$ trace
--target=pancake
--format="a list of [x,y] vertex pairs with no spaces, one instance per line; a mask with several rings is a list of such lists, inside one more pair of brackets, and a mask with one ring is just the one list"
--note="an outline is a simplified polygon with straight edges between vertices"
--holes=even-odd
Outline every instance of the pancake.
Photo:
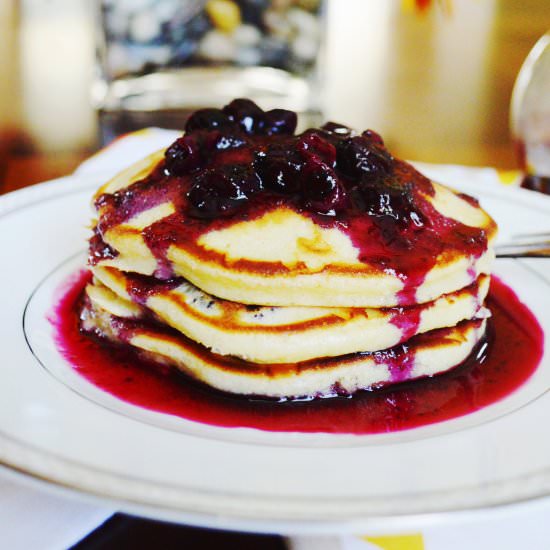
[[288,364],[256,364],[233,357],[215,354],[184,336],[153,322],[115,316],[89,301],[83,309],[81,316],[83,329],[145,354],[146,358],[162,364],[172,366],[188,376],[221,391],[250,396],[262,396],[280,399],[326,397],[338,395],[350,395],[358,391],[442,373],[459,365],[470,356],[483,337],[486,325],[486,319],[476,319],[462,322],[454,327],[435,330],[412,338],[407,344],[374,353],[360,353]]
[[281,399],[327,397],[438,374],[463,363],[481,341],[490,312],[484,307],[494,255],[495,223],[475,199],[430,180],[406,162],[391,156],[380,136],[368,129],[359,135],[345,126],[332,123],[295,135],[296,113],[278,109],[266,112],[248,100],[239,99],[221,109],[203,109],[192,114],[181,137],[163,151],[156,152],[121,172],[99,189],[94,197],[95,217],[88,255],[94,282],[87,286],[80,315],[82,329],[127,347],[159,363],[171,365],[192,378],[224,392]]
[[145,312],[134,303],[142,305],[160,320],[195,341],[221,355],[232,355],[257,363],[279,363],[304,361],[320,357],[337,356],[356,352],[375,351],[392,347],[418,334],[455,325],[459,322],[474,317],[483,304],[489,288],[489,278],[483,275],[472,285],[428,303],[404,308],[344,308],[248,306],[214,297],[184,280],[166,283],[134,274],[125,273],[115,269],[96,266],[92,270],[97,281],[87,292],[93,302],[115,316],[140,316]]
[[[102,187],[94,197],[97,216],[96,243],[91,252],[91,263],[161,278],[182,277],[210,294],[235,302],[278,306],[389,307],[427,302],[470,285],[481,274],[489,274],[494,256],[492,245],[496,232],[496,224],[475,200],[423,177],[405,162],[395,160],[393,171],[383,181],[380,197],[395,195],[396,208],[373,215],[357,211],[341,216],[320,216],[277,194],[256,195],[234,215],[210,219],[194,218],[186,212],[188,196],[197,176],[175,178],[167,175],[165,152],[158,152],[124,171]],[[403,213],[396,214],[400,209],[424,221],[403,223]]]

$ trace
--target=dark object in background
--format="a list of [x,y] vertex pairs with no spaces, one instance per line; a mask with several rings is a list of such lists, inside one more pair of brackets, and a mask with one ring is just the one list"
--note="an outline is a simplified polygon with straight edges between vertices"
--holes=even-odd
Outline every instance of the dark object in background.
[[526,175],[521,183],[521,187],[532,190],[538,191],[545,194],[550,195],[550,177],[531,175]]
[[140,549],[187,550],[286,550],[286,546],[281,537],[273,535],[261,535],[221,531],[190,527],[135,517],[117,513],[70,550],[136,550]]
[[528,189],[550,194],[550,31],[547,31],[537,42],[526,58],[517,76],[512,95],[510,116],[511,130],[521,167],[526,174],[521,186]]

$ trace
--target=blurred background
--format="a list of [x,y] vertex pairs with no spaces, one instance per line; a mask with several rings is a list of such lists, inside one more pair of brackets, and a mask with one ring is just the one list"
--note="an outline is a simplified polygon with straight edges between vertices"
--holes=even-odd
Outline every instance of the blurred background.
[[[550,5],[548,0],[441,0],[432,2],[409,0],[327,0],[325,10],[321,71],[323,86],[312,91],[326,118],[345,123],[359,129],[372,128],[381,133],[396,154],[412,160],[514,168],[518,163],[509,131],[509,108],[513,83],[524,59],[537,40],[550,26]],[[1,0],[0,5],[0,192],[15,188],[22,179],[29,183],[68,173],[107,139],[99,126],[98,117],[91,100],[92,87],[98,76],[96,62],[97,4],[89,0]]]

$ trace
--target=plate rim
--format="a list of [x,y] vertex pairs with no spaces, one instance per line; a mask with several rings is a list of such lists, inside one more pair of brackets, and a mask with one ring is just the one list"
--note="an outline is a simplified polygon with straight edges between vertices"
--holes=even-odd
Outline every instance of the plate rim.
[[[0,432],[0,465],[31,479],[51,484],[84,497],[89,496],[99,499],[123,503],[125,510],[136,506],[141,513],[155,517],[163,517],[172,521],[196,516],[200,525],[233,529],[237,525],[251,531],[265,532],[278,527],[281,531],[304,532],[335,532],[348,531],[362,524],[371,529],[377,525],[384,525],[386,529],[395,524],[431,522],[434,518],[451,513],[467,515],[484,510],[498,509],[523,502],[533,501],[550,495],[550,466],[542,471],[515,479],[492,482],[501,489],[503,484],[510,485],[520,482],[525,483],[524,477],[534,478],[528,484],[534,484],[541,490],[528,496],[476,505],[468,504],[433,510],[396,515],[392,514],[366,517],[359,511],[355,517],[346,512],[346,518],[325,517],[311,520],[282,517],[275,519],[257,513],[257,496],[252,497],[239,495],[235,497],[238,502],[250,497],[255,501],[253,508],[256,514],[234,516],[211,512],[193,513],[192,509],[168,507],[164,509],[157,503],[151,509],[151,503],[121,499],[120,494],[95,491],[85,483],[68,483],[63,481],[62,476],[45,476],[34,463],[39,456],[50,453],[42,449],[35,450],[27,442],[15,440],[10,436]],[[101,174],[88,175],[72,175],[35,185],[0,196],[0,220],[13,213],[34,205],[82,191],[102,180]],[[523,189],[488,186],[481,190],[481,195],[496,195],[520,198],[530,206],[550,213],[550,198]],[[51,455],[52,459],[62,465],[61,471],[76,465],[71,460]],[[19,457],[29,455],[29,459],[23,465],[7,451],[9,447],[19,453]],[[78,472],[78,476],[95,468],[91,466],[83,466],[76,464],[77,468],[83,468],[84,472]],[[155,482],[136,480],[138,484],[158,486]],[[112,481],[120,480],[120,474],[105,473],[113,477]],[[187,490],[188,497],[195,498],[192,491]],[[432,497],[438,492],[432,491],[426,495]],[[465,183],[465,187],[470,191],[471,186]],[[66,185],[73,185],[69,191]],[[268,500],[272,501],[273,497],[269,495]]]

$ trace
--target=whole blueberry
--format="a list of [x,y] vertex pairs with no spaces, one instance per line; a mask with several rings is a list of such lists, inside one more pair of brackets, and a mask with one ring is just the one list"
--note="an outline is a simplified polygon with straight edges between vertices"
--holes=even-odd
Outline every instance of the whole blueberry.
[[212,130],[217,129],[222,130],[235,128],[235,125],[221,110],[212,108],[196,110],[188,119],[185,126],[186,133],[190,133],[199,130]]
[[223,112],[229,119],[237,124],[246,134],[256,134],[261,133],[264,125],[264,111],[251,100],[241,98],[234,100],[223,108]]
[[347,176],[353,178],[373,179],[383,177],[391,172],[393,164],[393,159],[389,152],[370,139],[364,136],[355,136],[343,140],[338,144],[337,151],[337,166],[339,170]]
[[313,166],[325,165],[331,168],[335,166],[337,153],[335,146],[319,132],[315,130],[308,130],[301,136],[296,145],[297,150],[306,162],[306,164]]
[[346,209],[348,205],[348,201],[346,193],[333,171],[324,169],[316,168],[306,173],[303,183],[302,194],[305,207],[309,210],[319,214],[333,216]]
[[273,148],[265,152],[261,152],[256,155],[255,166],[264,188],[277,193],[286,194],[293,194],[298,192],[300,188],[300,178],[301,162],[299,158],[283,149],[278,150]]
[[247,201],[249,197],[261,190],[261,181],[249,165],[232,165],[218,169],[211,169],[204,172],[197,178],[195,183],[187,194],[189,213],[193,216],[200,218],[213,218],[231,215]]
[[362,136],[366,138],[371,142],[381,147],[384,147],[384,142],[382,138],[378,133],[373,131],[374,130],[366,129],[362,134]]
[[414,203],[414,193],[408,186],[397,184],[386,179],[385,181],[371,182],[362,182],[361,186],[361,192],[364,202],[366,211],[371,215],[380,218],[385,218],[394,220],[401,228],[412,224],[418,228],[424,226],[424,216],[416,207]]
[[249,198],[256,193],[262,190],[263,186],[260,178],[254,169],[250,164],[231,164],[222,166],[216,170],[217,175],[227,183],[228,189],[230,186],[239,197],[242,196]]
[[336,138],[346,138],[352,136],[353,132],[352,129],[342,124],[337,123],[329,121],[320,128],[325,132]]
[[228,216],[232,214],[246,198],[240,196],[227,186],[223,181],[213,179],[206,181],[204,180],[194,185],[187,194],[189,212],[192,216],[200,218],[212,218]]
[[199,148],[196,140],[187,135],[179,138],[171,145],[167,149],[165,153],[165,168],[169,175],[179,176],[183,175],[198,167],[201,161]]
[[295,131],[297,123],[297,116],[295,112],[283,109],[272,109],[274,110],[267,111],[264,116],[264,132],[268,135],[282,134],[285,135],[293,135]]

